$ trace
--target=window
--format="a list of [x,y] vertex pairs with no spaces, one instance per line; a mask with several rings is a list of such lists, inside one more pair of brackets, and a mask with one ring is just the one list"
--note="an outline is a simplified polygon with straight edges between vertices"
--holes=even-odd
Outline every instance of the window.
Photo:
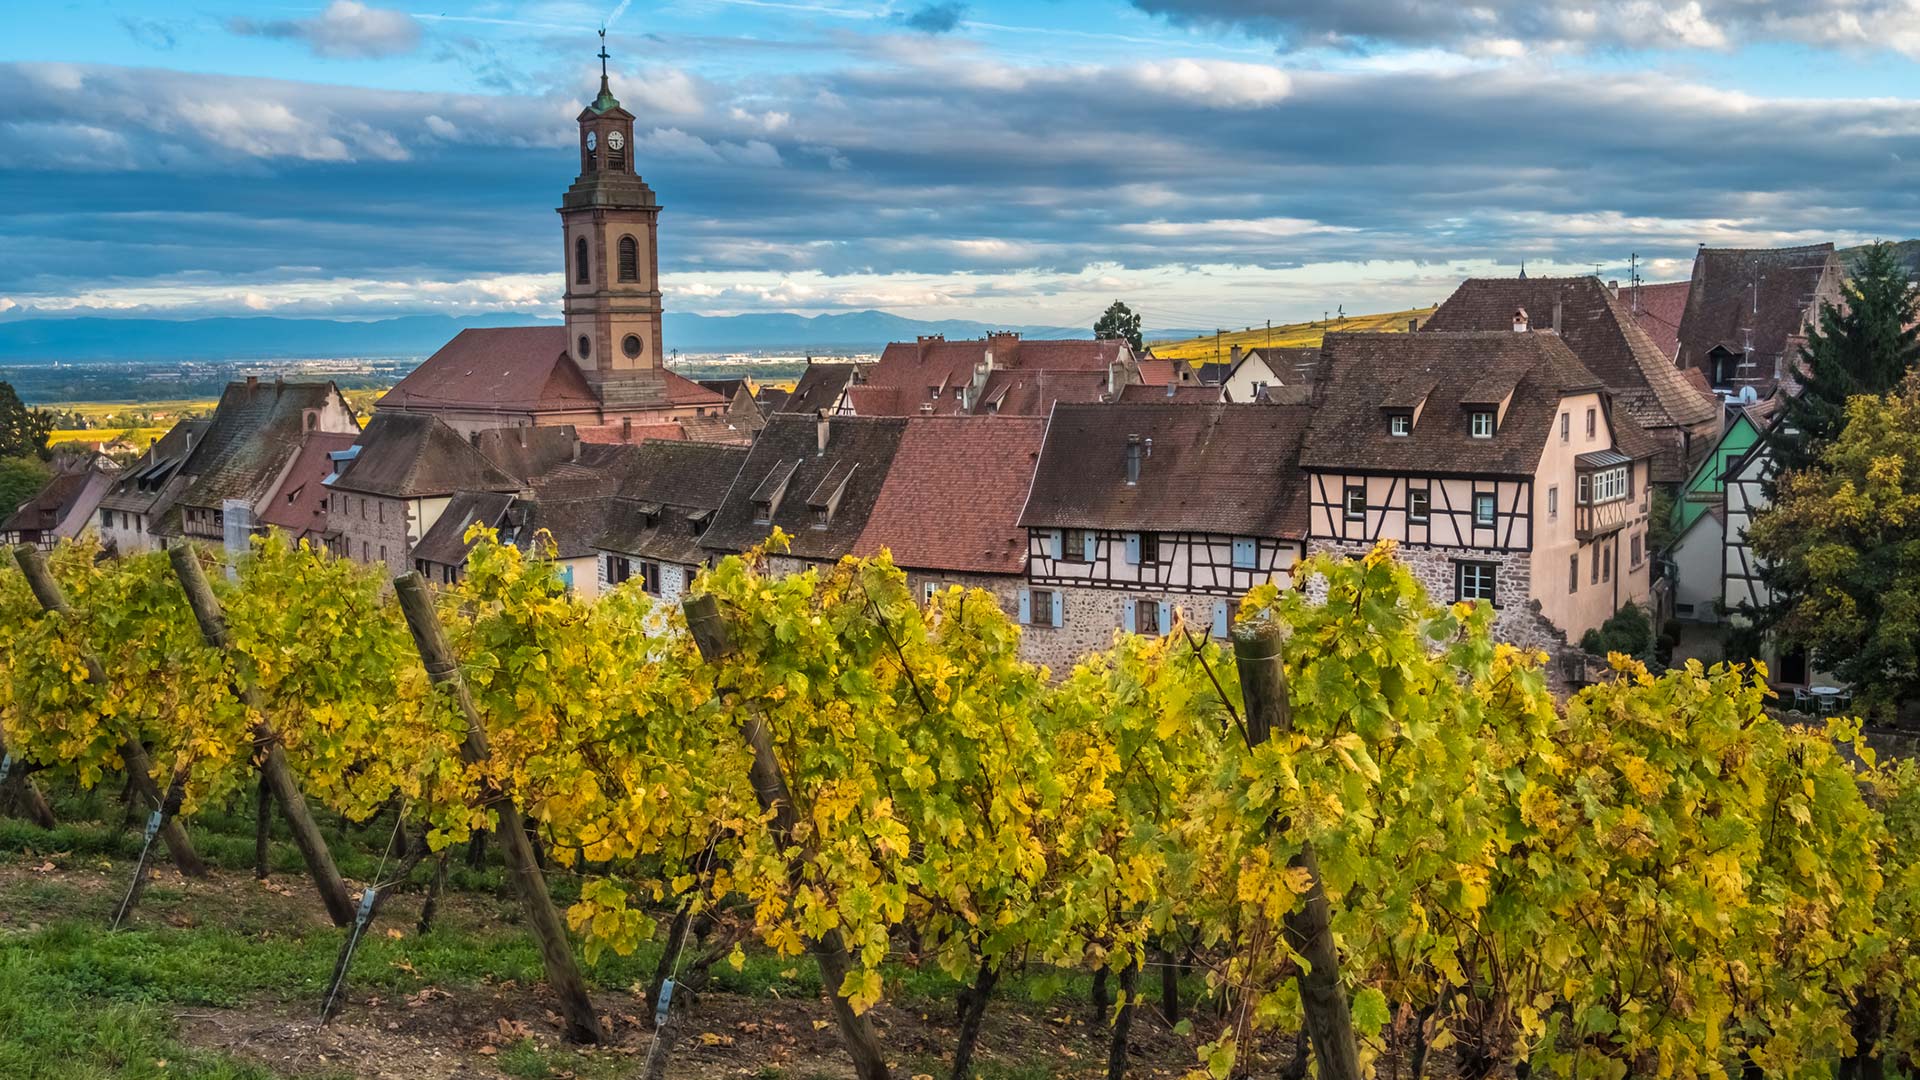
[[1496,603],[1495,564],[1478,562],[1455,562],[1456,601],[1483,600],[1491,604]]
[[1476,525],[1483,526],[1491,526],[1495,524],[1496,510],[1495,496],[1490,493],[1479,493],[1474,496],[1474,520]]
[[1597,548],[1595,554],[1589,558],[1589,580],[1590,584],[1598,584],[1600,572],[1600,558]]
[[928,396],[929,400],[938,400],[940,396],[941,388],[937,385],[928,387]]
[[1556,484],[1547,489],[1547,513],[1549,520],[1557,520],[1558,502],[1558,491]]
[[1034,625],[1054,625],[1054,593],[1047,590],[1033,590],[1029,595],[1029,617],[1025,621]]
[[1614,556],[1614,548],[1611,544],[1602,550],[1603,559],[1602,580],[1607,582],[1611,581]]
[[1494,433],[1494,414],[1489,411],[1476,411],[1471,414],[1470,423],[1470,435],[1475,438],[1491,438]]
[[577,342],[577,357],[582,360],[590,358],[591,353],[591,341],[588,335],[579,335]]
[[643,591],[649,594],[657,596],[661,593],[661,566],[658,562],[648,561],[641,561],[638,565],[639,576]]
[[1628,470],[1624,465],[1590,474],[1583,474],[1579,478],[1582,494],[1582,501],[1597,504],[1620,500],[1628,497]]
[[1569,441],[1570,435],[1570,415],[1563,411],[1559,416],[1559,428],[1560,438],[1563,443]]
[[574,250],[575,264],[575,282],[582,284],[587,284],[591,282],[588,255],[588,245],[586,237],[576,237]]
[[1641,535],[1637,533],[1630,538],[1630,550],[1631,566],[1638,567],[1643,560],[1643,540]]
[[607,556],[607,580],[610,585],[616,585],[626,582],[632,575],[632,562],[625,556]]
[[1155,565],[1160,562],[1159,541],[1158,534],[1144,532],[1139,534],[1139,563],[1144,566]]
[[1243,569],[1252,569],[1256,567],[1257,563],[1258,541],[1251,538],[1234,538],[1232,542],[1232,564],[1234,568]]
[[380,561],[384,563],[388,560],[388,548],[384,545],[380,545],[379,554]]
[[1397,437],[1404,437],[1410,435],[1411,425],[1411,416],[1406,414],[1394,414],[1389,417],[1389,427],[1390,435]]
[[360,517],[362,521],[367,520],[367,500],[365,496],[362,496],[359,501]]
[[1430,493],[1425,490],[1409,490],[1408,495],[1407,514],[1410,523],[1426,524],[1429,520],[1430,508]]
[[1586,436],[1590,439],[1595,437],[1597,428],[1596,423],[1597,409],[1589,408],[1586,414]]
[[1161,631],[1161,603],[1149,600],[1142,600],[1135,603],[1135,632],[1144,635],[1158,635]]
[[812,528],[826,530],[830,521],[830,508],[825,505],[817,505],[812,508]]
[[1366,495],[1364,487],[1360,486],[1349,485],[1345,489],[1344,497],[1345,501],[1345,519],[1352,521],[1364,521],[1366,514]]
[[370,546],[368,541],[363,540],[362,545],[361,562],[371,562],[370,550]]
[[634,282],[638,281],[637,270],[637,242],[633,236],[621,236],[618,246],[618,280],[624,282]]
[[1577,502],[1582,505],[1590,504],[1590,475],[1583,473],[1577,476]]
[[1064,531],[1061,557],[1063,561],[1080,562],[1091,562],[1093,554],[1092,534],[1087,530],[1069,529]]
[[754,522],[763,524],[771,522],[772,503],[768,500],[758,500],[753,503]]
[[378,523],[384,523],[384,502],[376,504],[376,516]]
[[1578,584],[1579,558],[1577,551],[1570,556],[1569,571],[1569,585],[1568,592],[1572,594],[1577,592]]

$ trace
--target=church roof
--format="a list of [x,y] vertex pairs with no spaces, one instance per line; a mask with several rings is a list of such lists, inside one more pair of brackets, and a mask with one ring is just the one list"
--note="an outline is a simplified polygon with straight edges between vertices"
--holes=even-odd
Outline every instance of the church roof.
[[578,365],[567,354],[567,332],[564,326],[534,326],[526,327],[474,328],[463,330],[399,382],[377,404],[385,410],[414,408],[431,409],[469,408],[519,412],[542,412],[598,408],[599,401]]

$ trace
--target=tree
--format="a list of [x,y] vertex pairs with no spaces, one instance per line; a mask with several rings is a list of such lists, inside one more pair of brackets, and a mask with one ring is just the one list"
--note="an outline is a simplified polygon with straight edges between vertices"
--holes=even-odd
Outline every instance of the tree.
[[11,384],[0,381],[0,457],[18,457],[32,455],[43,459],[47,456],[49,437],[53,424],[53,417],[43,410],[29,409],[20,399]]
[[1772,438],[1772,452],[1779,476],[1813,467],[1824,447],[1837,437],[1847,421],[1847,401],[1855,395],[1891,393],[1920,360],[1920,284],[1914,283],[1891,243],[1871,244],[1860,257],[1845,287],[1842,305],[1822,304],[1819,328],[1803,348],[1801,359],[1804,370],[1800,395],[1786,399],[1782,419]]
[[0,457],[0,517],[8,514],[38,493],[51,477],[48,468],[37,458],[30,456]]
[[1775,630],[1788,641],[1809,648],[1816,662],[1854,685],[1864,701],[1884,713],[1920,688],[1920,375],[1914,375],[1893,395],[1856,397],[1848,403],[1842,436],[1825,447],[1814,467],[1782,476],[1773,508],[1758,517],[1748,534],[1755,551],[1771,565],[1769,582],[1783,595]]
[[1096,339],[1125,339],[1136,353],[1143,348],[1140,316],[1133,312],[1123,301],[1114,301],[1093,326]]

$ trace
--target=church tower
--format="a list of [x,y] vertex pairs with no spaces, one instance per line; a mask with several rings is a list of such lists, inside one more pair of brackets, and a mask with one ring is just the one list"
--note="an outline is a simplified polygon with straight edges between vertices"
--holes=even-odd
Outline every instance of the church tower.
[[633,159],[633,117],[609,92],[603,29],[601,50],[602,76],[598,97],[578,116],[580,172],[558,209],[563,224],[566,282],[563,307],[571,356],[597,388],[610,382],[658,384],[662,374],[662,311],[656,246],[659,208],[654,194],[637,173]]

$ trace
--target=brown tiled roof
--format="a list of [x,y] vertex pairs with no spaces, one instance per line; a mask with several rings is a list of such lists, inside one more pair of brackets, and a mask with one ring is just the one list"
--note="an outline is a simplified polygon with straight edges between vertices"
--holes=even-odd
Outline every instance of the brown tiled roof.
[[641,458],[610,507],[605,530],[594,546],[623,554],[695,566],[705,558],[695,520],[699,516],[704,524],[722,503],[748,455],[747,448],[722,444],[653,442],[637,448]]
[[463,490],[486,491],[518,491],[522,482],[501,470],[436,415],[382,410],[375,413],[358,441],[359,454],[333,484],[337,489],[398,498],[448,495]]
[[326,489],[322,481],[334,470],[329,453],[345,450],[356,441],[355,434],[316,432],[306,432],[299,448],[276,490],[272,492],[258,518],[259,525],[280,527],[296,538],[311,533],[327,532]]
[[1144,359],[1139,362],[1140,383],[1152,387],[1163,387],[1174,382],[1177,376],[1175,361],[1166,359]]
[[835,408],[844,389],[862,377],[874,365],[846,362],[824,362],[810,364],[797,381],[793,390],[778,407],[779,412],[812,414],[821,409]]
[[[755,442],[701,546],[718,551],[742,551],[763,541],[776,525],[790,536],[792,554],[805,559],[832,560],[850,553],[864,528],[906,426],[905,418],[834,417],[830,422],[828,443],[823,453],[818,447],[814,417],[785,413],[775,416]],[[816,529],[809,502],[830,474],[847,479],[828,526]],[[754,522],[753,496],[764,488],[777,488],[782,493],[770,523]],[[784,484],[768,482],[784,475]]]
[[378,403],[380,409],[427,408],[497,409],[504,411],[543,411],[596,408],[599,402],[583,374],[567,353],[566,329],[562,326],[464,329],[391,389]]
[[1468,279],[1427,320],[1421,332],[1511,330],[1516,309],[1527,310],[1534,332],[1552,332],[1555,303],[1561,310],[1559,333],[1581,363],[1613,389],[1617,403],[1647,427],[1690,427],[1714,421],[1718,404],[1710,395],[1702,395],[1658,348],[1634,318],[1627,304],[1594,276],[1562,278],[1516,278]]
[[1220,402],[1221,388],[1218,384],[1201,384],[1172,385],[1173,394],[1169,395],[1167,386],[1133,384],[1122,388],[1119,400],[1121,404],[1140,404],[1172,402],[1186,404]]
[[978,395],[965,410],[959,388],[945,387],[938,398],[929,398],[927,389],[907,385],[883,386],[870,384],[850,386],[846,398],[855,415],[912,417],[966,415],[1045,416],[1056,402],[1083,403],[1102,401],[1107,396],[1108,374],[1105,368],[1094,370],[1049,369],[1037,370],[997,370],[989,373]]
[[1663,457],[1669,449],[1631,416],[1616,409],[1609,417],[1613,435],[1614,449],[1636,460]]
[[[981,414],[1044,416],[1056,401],[1097,401],[1105,393],[1110,366],[1131,356],[1127,343],[1119,339],[1051,340],[1025,341],[1011,334],[984,339],[948,341],[938,337],[888,344],[879,362],[865,373],[865,384],[848,392],[858,415],[916,416],[925,414],[924,405],[931,405],[933,415],[950,415],[966,411]],[[964,411],[958,389],[969,385],[990,354],[993,366],[976,400]]]
[[761,408],[763,415],[770,415],[774,412],[781,411],[791,392],[785,388],[769,386],[763,386],[758,389],[755,398],[756,402]]
[[745,421],[730,414],[716,415],[681,417],[678,422],[684,433],[683,437],[692,441],[742,445],[750,444],[756,431],[765,424]]
[[[1326,336],[1318,399],[1301,464],[1317,470],[1373,470],[1435,474],[1532,476],[1535,471],[1563,394],[1604,390],[1601,380],[1581,365],[1561,338],[1548,334],[1507,331],[1486,332],[1331,333]],[[1495,376],[1514,379],[1513,399],[1493,438],[1471,438],[1465,400],[1472,388]],[[1399,388],[1411,384],[1432,386],[1421,415],[1409,436],[1390,436],[1383,402],[1405,399]]]
[[1047,425],[1040,417],[910,417],[876,503],[853,552],[868,555],[887,547],[897,565],[917,569],[1023,575],[1026,567],[1026,536],[1018,523]]
[[1258,347],[1247,350],[1241,361],[1256,357],[1262,360],[1280,381],[1287,386],[1312,382],[1319,360],[1320,352],[1318,346],[1300,346],[1296,347]]
[[557,559],[587,558],[595,553],[595,544],[605,532],[615,500],[608,497],[570,500],[516,500],[515,544],[523,550],[530,550],[542,529],[550,534],[554,542]]
[[289,459],[298,452],[305,430],[306,410],[325,410],[330,404],[345,412],[346,406],[333,383],[251,380],[227,385],[206,432],[179,471],[190,480],[177,501],[188,506],[219,508],[226,499],[258,500],[282,473]]
[[576,430],[572,425],[540,426],[520,425],[483,430],[473,434],[470,438],[475,448],[489,461],[511,476],[524,481],[576,456]]
[[1679,326],[1684,313],[1691,285],[1689,281],[1624,286],[1617,295],[1663,356],[1671,362],[1678,356]]
[[635,424],[629,425],[622,423],[576,428],[576,432],[583,442],[598,444],[638,443],[650,440],[683,440],[687,438],[687,434],[680,424],[672,422],[654,424]]
[[91,475],[90,471],[55,473],[38,492],[15,509],[0,525],[0,532],[47,532],[55,529],[86,487]]
[[468,529],[475,521],[497,530],[504,530],[509,524],[508,515],[515,502],[514,496],[506,493],[464,491],[455,493],[434,524],[414,547],[411,555],[415,559],[450,566],[463,566],[471,546],[464,537]]
[[1817,301],[1824,294],[1834,300],[1841,273],[1840,261],[1831,242],[1792,248],[1770,249],[1699,249],[1696,258],[1687,303],[1679,328],[1680,366],[1707,368],[1709,353],[1719,345],[1738,355],[1751,345],[1757,368],[1751,380],[1764,397],[1774,387],[1775,371],[1790,372],[1804,326],[1817,316]]
[[[1022,527],[1099,528],[1125,530],[1194,530],[1245,536],[1300,537],[1307,528],[1307,490],[1299,465],[1300,445],[1313,411],[1307,407],[1215,404],[1118,404],[1091,406],[1062,405],[1053,410],[1030,494],[1020,519]],[[1136,434],[1142,440],[1139,483],[1126,483],[1128,444]]]
[[170,502],[184,484],[178,480],[180,467],[210,426],[211,421],[206,419],[180,420],[130,467],[124,470],[101,503],[102,508],[145,514],[165,511],[162,501]]
[[664,370],[667,398],[672,404],[681,406],[690,405],[723,406],[729,403],[729,398],[670,370]]

